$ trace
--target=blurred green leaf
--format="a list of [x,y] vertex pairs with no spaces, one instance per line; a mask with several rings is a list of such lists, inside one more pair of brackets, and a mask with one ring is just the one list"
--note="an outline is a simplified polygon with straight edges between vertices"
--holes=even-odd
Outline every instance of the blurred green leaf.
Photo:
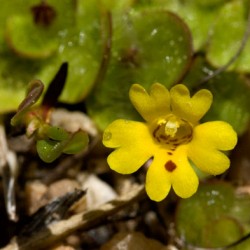
[[[216,1],[218,0],[212,1],[195,0],[179,1],[171,0],[167,1],[166,8],[172,11],[178,15],[186,22],[192,33],[194,47],[195,51],[203,49],[206,44],[209,37],[210,32],[212,31],[213,25],[216,19],[217,19],[217,15],[223,1]],[[213,6],[212,8],[207,5]]]
[[[24,98],[27,84],[31,79],[39,79],[44,82],[46,88],[63,62],[69,62],[69,68],[66,86],[59,100],[70,103],[75,103],[83,99],[90,91],[95,81],[96,76],[99,70],[100,62],[102,57],[103,35],[106,31],[101,28],[101,24],[106,17],[106,12],[101,10],[98,0],[93,0],[79,1],[76,6],[72,0],[64,0],[60,2],[52,0],[48,3],[55,9],[56,15],[55,21],[48,27],[42,27],[31,22],[32,18],[32,14],[31,9],[36,3],[30,0],[20,6],[20,9],[15,9],[20,5],[18,0],[14,0],[6,4],[1,5],[0,15],[4,31],[1,30],[0,45],[0,99],[2,104],[0,108],[0,113],[11,111],[15,110],[18,105]],[[12,50],[8,47],[3,35],[5,32],[11,42]],[[56,48],[54,52],[54,44],[56,44]],[[29,58],[19,57],[22,55]]]
[[135,7],[142,8],[150,8],[163,9],[171,11],[179,16],[188,26],[192,33],[194,47],[195,51],[203,49],[206,46],[210,33],[217,18],[218,13],[223,5],[228,0],[187,0],[183,1],[179,0],[141,0],[135,2]]
[[177,82],[187,70],[192,53],[191,36],[187,26],[175,15],[167,11],[155,10],[144,10],[142,11],[133,11],[126,13],[116,12],[113,16],[113,24],[112,53],[108,71],[104,80],[95,90],[92,94],[87,103],[87,107],[90,114],[97,124],[101,129],[105,128],[107,124],[117,118],[133,119],[137,116],[130,103],[128,97],[128,92],[131,84],[138,82],[147,88],[154,82],[159,82],[168,87]]
[[24,113],[33,105],[35,104],[43,92],[44,86],[42,82],[38,80],[34,80],[29,83],[27,94],[25,98],[21,103],[18,108],[17,112],[13,118],[11,120],[11,125],[13,126],[17,125],[18,121],[19,123],[23,117]]
[[212,105],[210,109],[203,119],[203,121],[220,120],[225,121],[232,125],[236,132],[240,135],[245,132],[248,126],[250,118],[250,89],[247,83],[247,79],[243,76],[235,72],[224,72],[220,74],[212,79],[207,83],[200,85],[201,81],[207,76],[212,74],[216,70],[205,61],[203,57],[197,57],[194,61],[190,70],[183,82],[191,89],[197,90],[197,88],[206,88],[210,90],[213,94],[213,101]]
[[216,221],[217,220],[212,220],[210,224],[208,221],[208,225],[207,225],[205,230],[203,230],[204,235],[203,236],[204,245],[207,247],[219,247],[228,245],[240,239],[243,235],[243,230],[239,223],[235,220],[233,218],[225,217],[226,218],[222,217],[221,218]]
[[[249,11],[244,4],[244,2],[240,0],[232,1],[223,6],[223,7],[218,15],[217,22],[215,23],[207,51],[207,58],[211,64],[217,67],[220,67],[224,65],[234,56],[241,45],[245,30],[247,29],[247,16]],[[236,61],[230,68],[238,71],[245,72],[250,72],[250,41],[249,39],[243,52]]]
[[[222,247],[230,244],[240,239],[246,232],[246,226],[249,222],[249,220],[244,221],[239,221],[234,215],[232,211],[236,211],[235,202],[237,200],[232,186],[226,183],[220,182],[211,182],[213,183],[200,185],[197,193],[189,199],[180,200],[176,216],[176,224],[179,237],[183,238],[189,244],[201,247]],[[249,248],[250,242],[246,241],[245,243],[236,248],[237,247],[231,249],[245,250]],[[238,209],[240,209],[238,203]]]
[[65,145],[65,141],[56,141],[48,139],[46,140],[38,140],[36,144],[36,148],[39,156],[44,162],[49,163],[53,162],[56,159],[62,154],[63,148]]
[[65,147],[64,146],[63,152],[67,154],[73,154],[78,153],[87,147],[89,140],[87,133],[83,131],[79,131],[75,133],[74,133],[70,139]]
[[18,56],[28,58],[37,59],[41,59],[46,58],[53,55],[56,51],[58,46],[58,40],[56,36],[55,30],[51,30],[50,27],[44,28],[46,27],[40,27],[35,24],[34,23],[31,16],[20,16],[16,15],[7,19],[6,30],[6,40],[8,45]]
[[52,126],[48,126],[46,130],[46,136],[50,137],[49,138],[53,140],[60,141],[67,140],[69,137],[69,133],[64,130],[63,128]]
[[46,139],[38,140],[36,144],[36,148],[39,156],[44,162],[49,163],[53,162],[55,160],[63,153],[70,154],[74,154],[78,153],[83,150],[88,146],[89,139],[87,133],[83,131],[79,131],[73,134],[71,134],[63,129],[62,128],[54,127],[49,127],[49,129],[47,128],[45,132],[47,132],[46,136],[50,138]]

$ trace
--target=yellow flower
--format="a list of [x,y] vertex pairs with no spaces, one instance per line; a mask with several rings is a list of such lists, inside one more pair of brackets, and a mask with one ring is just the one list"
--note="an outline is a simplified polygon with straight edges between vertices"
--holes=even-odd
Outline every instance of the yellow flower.
[[199,120],[203,117],[210,107],[212,102],[212,95],[210,91],[203,89],[199,91],[191,98],[188,88],[181,84],[174,86],[169,92],[162,84],[156,83],[152,85],[149,95],[141,85],[137,84],[132,85],[130,92],[130,100],[136,109],[146,122],[141,122],[125,120],[120,119],[113,122],[105,129],[103,137],[103,143],[106,147],[117,148],[108,157],[108,163],[112,169],[122,174],[129,174],[136,171],[151,158],[153,159],[146,176],[146,191],[151,200],[160,201],[166,197],[170,190],[171,186],[177,195],[183,198],[189,197],[197,191],[199,180],[189,161],[192,161],[200,170],[209,174],[216,175],[223,173],[229,167],[230,162],[227,156],[220,151],[232,150],[237,142],[237,134],[228,123],[221,121],[216,121],[199,124]]

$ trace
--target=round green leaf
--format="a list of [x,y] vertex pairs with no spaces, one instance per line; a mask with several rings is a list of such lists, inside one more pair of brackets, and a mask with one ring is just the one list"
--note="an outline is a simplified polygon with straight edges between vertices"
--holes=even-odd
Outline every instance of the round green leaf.
[[128,97],[128,92],[131,85],[136,82],[148,87],[155,82],[159,82],[168,87],[177,82],[187,70],[192,53],[191,38],[190,33],[186,25],[175,15],[167,11],[153,10],[136,12],[132,11],[129,13],[115,13],[113,19],[113,25],[112,50],[109,67],[103,82],[98,85],[87,103],[87,107],[90,114],[100,128],[105,128],[107,124],[117,118],[123,118],[132,119],[138,117],[130,104]]
[[[247,15],[245,6],[243,2],[239,0],[237,1],[232,1],[227,4],[221,9],[210,40],[207,52],[207,58],[211,64],[217,67],[220,67],[224,65],[235,55],[241,44],[244,34],[244,33],[247,28]],[[230,68],[242,72],[250,72],[250,41],[249,39],[243,52],[239,57],[235,63]]]
[[168,1],[162,0],[149,0],[145,1],[141,0],[142,1],[136,1],[136,6],[141,7],[141,6],[149,8],[156,8],[163,9],[171,11],[175,13],[186,22],[192,33],[194,48],[196,51],[202,49],[206,44],[215,21],[216,21],[218,12],[223,5],[227,0],[187,0],[183,1],[169,0]]
[[56,52],[58,46],[58,42],[56,38],[55,30],[51,30],[50,27],[46,28],[45,27],[41,27],[35,24],[30,16],[16,16],[8,17],[6,28],[6,38],[8,46],[16,53],[21,57],[37,59],[47,58]]
[[44,162],[49,163],[53,162],[56,159],[62,154],[62,151],[65,145],[65,141],[56,141],[48,139],[49,140],[38,140],[36,144],[36,148],[39,156]]
[[[216,239],[216,243],[227,244],[230,239],[230,244],[234,240],[239,238],[239,232],[242,233],[239,229],[239,224],[229,219],[228,221],[230,211],[234,203],[234,192],[233,187],[225,183],[212,183],[210,184],[204,184],[200,186],[196,194],[190,198],[181,200],[178,207],[176,217],[176,225],[179,236],[185,239],[187,243],[203,247],[209,247],[211,242]],[[216,234],[221,228],[230,225],[227,232],[229,235],[225,236]]]

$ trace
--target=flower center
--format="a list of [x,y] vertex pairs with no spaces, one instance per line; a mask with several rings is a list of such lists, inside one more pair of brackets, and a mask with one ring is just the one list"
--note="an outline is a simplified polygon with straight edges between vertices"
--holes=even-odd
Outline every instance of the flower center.
[[169,116],[163,119],[158,120],[157,124],[154,126],[152,134],[156,141],[162,144],[168,145],[173,151],[177,146],[182,144],[186,144],[191,141],[193,132],[192,125],[188,122],[173,115],[169,115]]

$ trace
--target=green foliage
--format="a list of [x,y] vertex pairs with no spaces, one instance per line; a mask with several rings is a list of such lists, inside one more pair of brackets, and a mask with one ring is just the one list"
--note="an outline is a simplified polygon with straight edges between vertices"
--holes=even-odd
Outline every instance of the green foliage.
[[34,23],[32,13],[29,9],[38,3],[30,0],[21,5],[19,0],[13,0],[7,4],[3,3],[0,10],[0,18],[2,26],[0,33],[0,96],[1,104],[0,113],[11,111],[15,109],[24,97],[27,84],[31,79],[39,79],[45,83],[46,88],[60,65],[65,61],[69,61],[69,71],[67,83],[61,96],[60,100],[65,102],[72,103],[78,102],[88,94],[95,80],[99,67],[102,55],[102,36],[106,31],[101,29],[101,24],[106,18],[106,12],[99,12],[98,0],[79,1],[75,9],[74,1],[66,0],[59,2],[55,0],[49,1],[50,6],[55,10],[56,16],[51,25],[44,27]]
[[205,121],[214,120],[222,120],[227,122],[232,125],[240,136],[247,128],[249,123],[250,116],[250,112],[249,108],[250,104],[250,90],[247,82],[247,78],[242,76],[235,72],[224,72],[215,77],[206,84],[200,84],[201,80],[208,75],[213,73],[215,70],[215,68],[208,64],[204,57],[197,57],[194,61],[192,67],[187,75],[184,80],[185,83],[190,89],[205,88],[209,89],[213,94],[213,101],[212,106],[206,115],[203,120]]
[[114,25],[113,30],[112,51],[109,65],[106,76],[102,82],[91,95],[87,103],[87,107],[90,114],[94,119],[98,126],[103,129],[108,123],[117,118],[122,118],[131,119],[136,116],[132,107],[129,103],[128,95],[128,91],[131,85],[136,82],[148,87],[155,82],[159,82],[168,87],[177,82],[187,70],[192,54],[191,37],[188,29],[184,23],[175,15],[166,11],[148,9],[141,11],[132,11],[128,13],[115,12],[113,15]]
[[[87,133],[80,130],[74,133],[68,132],[62,128],[50,125],[47,120],[48,109],[53,107],[48,107],[47,105],[43,106],[44,100],[41,105],[37,107],[32,107],[38,100],[42,94],[43,90],[43,83],[38,80],[30,82],[27,94],[24,100],[20,104],[16,114],[11,120],[11,125],[15,126],[19,125],[24,125],[26,128],[26,135],[29,137],[34,136],[36,141],[36,146],[39,157],[45,162],[50,163],[56,159],[63,153],[69,154],[73,154],[78,153],[82,151],[87,147],[89,142]],[[50,91],[54,91],[54,87],[58,87],[58,80],[62,81],[61,83],[63,86],[67,73],[67,67],[63,64],[56,75],[48,89],[48,92],[46,93],[44,98],[51,97],[51,93],[47,93]],[[49,103],[45,99],[45,103],[48,104]]]
[[60,128],[52,127],[50,127],[50,131],[47,135],[49,138],[42,140],[38,140],[36,145],[37,151],[39,156],[44,162],[49,163],[53,162],[56,159],[63,153],[68,154],[73,154],[78,153],[87,147],[89,141],[88,140],[88,136],[85,132],[81,131],[79,131],[73,134],[68,133]]
[[55,30],[47,28],[42,27],[38,27],[33,21],[31,16],[16,15],[7,19],[6,24],[6,39],[9,47],[16,53],[21,57],[32,59],[44,59],[49,57],[55,54],[58,47],[58,41],[56,38]]
[[34,105],[38,100],[43,92],[44,86],[42,82],[38,80],[33,80],[35,81],[31,81],[28,86],[28,90],[25,98],[21,103],[18,108],[17,112],[13,118],[11,120],[11,125],[14,126],[22,122],[22,119],[23,117],[30,107]]
[[[249,232],[249,223],[250,215],[246,214],[246,210],[249,205],[249,197],[236,195],[232,186],[222,182],[217,182],[219,183],[204,184],[200,186],[197,193],[189,199],[181,200],[178,207],[176,217],[177,229],[179,236],[183,238],[187,243],[201,247],[222,247],[230,244],[240,239],[244,235]],[[249,249],[250,241],[249,240],[233,248],[232,249],[244,250]]]
[[[246,28],[249,3],[243,0],[193,0],[182,1],[178,0],[142,0],[138,1],[130,0],[113,1],[107,0],[95,0],[77,1],[75,6],[71,0],[62,0],[59,5],[57,0],[48,1],[49,6],[56,14],[49,25],[42,25],[34,21],[34,13],[30,9],[39,6],[39,2],[29,0],[23,5],[18,0],[14,0],[7,4],[3,2],[0,11],[0,20],[3,25],[0,35],[0,87],[1,113],[14,110],[23,99],[25,95],[27,84],[31,79],[39,79],[45,83],[45,90],[62,62],[68,62],[69,66],[66,84],[60,97],[60,101],[71,103],[77,103],[87,97],[87,105],[88,113],[100,129],[104,129],[107,124],[117,118],[138,118],[131,106],[127,95],[130,85],[137,82],[147,87],[155,82],[160,82],[168,87],[181,81],[188,71],[188,77],[184,77],[184,83],[194,88],[207,87],[214,93],[214,104],[206,119],[227,121],[232,124],[240,135],[244,132],[249,121],[249,113],[248,109],[250,92],[246,79],[237,72],[250,73],[250,41],[237,60],[229,69],[232,73],[225,73],[216,78],[207,85],[199,86],[201,79],[229,61],[239,48]],[[203,51],[202,65],[197,64],[197,59],[191,63],[193,52]]]
[[[218,67],[225,65],[235,54],[239,48],[242,39],[247,25],[247,14],[246,9],[243,1],[232,1],[223,6],[218,14],[218,17],[213,29],[213,33],[207,50],[207,58],[210,63],[215,66]],[[250,72],[250,41],[249,39],[243,52],[234,65],[230,68],[241,72]]]

